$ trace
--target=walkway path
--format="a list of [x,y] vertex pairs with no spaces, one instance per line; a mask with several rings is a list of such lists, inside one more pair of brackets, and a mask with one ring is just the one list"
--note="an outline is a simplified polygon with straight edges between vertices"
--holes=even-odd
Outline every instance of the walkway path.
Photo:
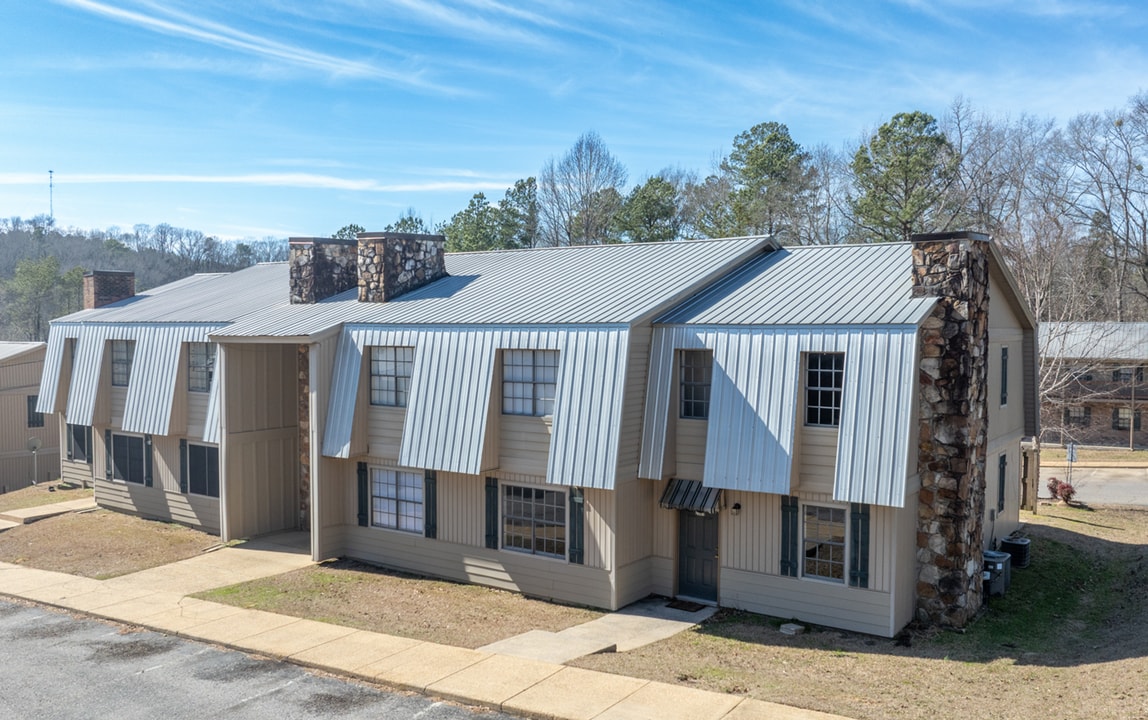
[[504,651],[491,646],[478,650],[462,649],[186,597],[191,593],[310,566],[305,533],[288,533],[229,547],[169,565],[103,581],[0,563],[0,593],[193,639],[202,640],[396,688],[528,716],[580,720],[618,720],[648,718],[663,720],[746,720],[757,717],[784,720],[832,720],[835,716],[747,698],[565,666],[555,648],[565,643],[589,646],[613,645],[619,650],[650,642],[694,624],[703,615],[646,606],[605,616],[600,620],[532,641],[523,636],[508,640]]

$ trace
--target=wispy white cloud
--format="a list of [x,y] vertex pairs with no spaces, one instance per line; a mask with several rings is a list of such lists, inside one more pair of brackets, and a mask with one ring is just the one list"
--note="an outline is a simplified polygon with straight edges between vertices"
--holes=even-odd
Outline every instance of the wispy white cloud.
[[[513,179],[439,180],[426,182],[382,183],[373,179],[356,179],[305,173],[264,173],[233,175],[158,174],[146,173],[79,173],[73,174],[57,172],[54,177],[57,185],[78,184],[201,184],[240,185],[387,193],[402,193],[501,190],[513,184]],[[44,173],[0,173],[0,185],[14,186],[43,184]]]
[[348,59],[248,33],[222,24],[171,9],[152,6],[153,10],[165,14],[166,18],[117,6],[96,0],[56,0],[63,4],[126,24],[169,35],[187,38],[211,45],[326,74],[334,78],[380,80],[430,91],[451,94],[468,94],[464,90],[434,83],[420,69],[398,70],[382,67],[374,63]]

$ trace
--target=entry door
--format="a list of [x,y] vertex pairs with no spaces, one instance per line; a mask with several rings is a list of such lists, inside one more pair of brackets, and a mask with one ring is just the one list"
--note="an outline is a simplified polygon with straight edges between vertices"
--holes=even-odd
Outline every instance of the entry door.
[[692,511],[681,510],[679,521],[679,555],[678,594],[706,600],[717,600],[718,531],[718,516],[715,512],[699,515]]

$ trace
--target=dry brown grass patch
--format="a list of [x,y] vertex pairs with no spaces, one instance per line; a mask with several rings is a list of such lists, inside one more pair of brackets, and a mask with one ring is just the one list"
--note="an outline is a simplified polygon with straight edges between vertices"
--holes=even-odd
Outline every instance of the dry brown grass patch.
[[93,490],[67,486],[57,483],[46,483],[32,486],[0,495],[0,512],[41,506],[78,499],[89,498],[93,496]]

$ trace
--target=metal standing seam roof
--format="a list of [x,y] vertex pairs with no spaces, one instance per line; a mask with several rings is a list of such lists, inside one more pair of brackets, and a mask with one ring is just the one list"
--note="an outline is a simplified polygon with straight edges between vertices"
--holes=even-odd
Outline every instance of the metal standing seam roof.
[[766,238],[752,237],[723,240],[542,248],[526,250],[447,254],[445,259],[448,276],[385,303],[359,303],[354,289],[312,305],[290,305],[286,299],[287,276],[284,268],[282,302],[216,333],[215,337],[294,337],[310,335],[342,323],[390,325],[554,325],[631,323],[684,292],[702,280],[772,247]]
[[787,247],[753,261],[697,296],[662,315],[656,322],[664,324],[772,326],[777,325],[878,325],[919,324],[935,304],[936,298],[911,296],[912,270],[911,243]]
[[38,349],[46,348],[46,343],[42,342],[14,342],[0,341],[0,363],[15,358]]
[[1039,325],[1040,340],[1039,344],[1041,357],[1057,357],[1065,359],[1096,360],[1116,360],[1139,361],[1148,360],[1148,323],[1102,322],[1046,322]]

